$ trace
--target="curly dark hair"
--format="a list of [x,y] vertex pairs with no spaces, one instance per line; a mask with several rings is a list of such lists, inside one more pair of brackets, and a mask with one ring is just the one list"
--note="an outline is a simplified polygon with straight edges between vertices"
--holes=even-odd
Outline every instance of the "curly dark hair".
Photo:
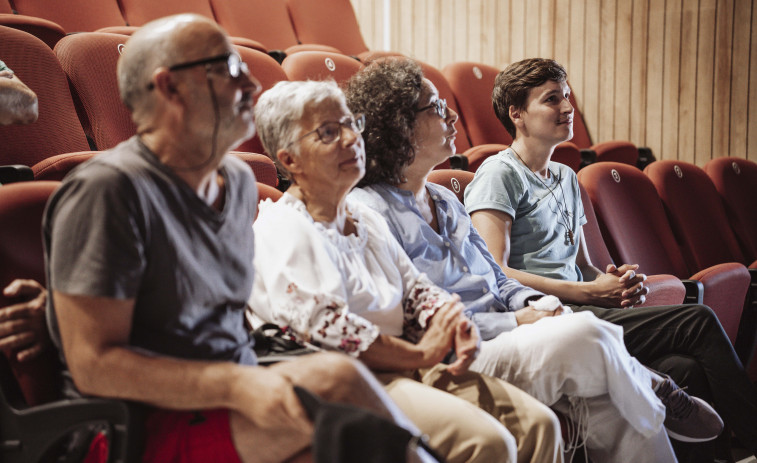
[[495,81],[492,97],[492,102],[495,113],[510,135],[515,138],[516,134],[514,125],[509,115],[509,109],[512,105],[517,109],[524,109],[531,89],[542,85],[548,81],[554,81],[560,83],[567,81],[567,72],[561,65],[552,59],[536,58],[530,58],[512,64],[498,74]]
[[415,154],[414,139],[414,126],[417,116],[417,108],[421,94],[423,75],[421,68],[415,61],[407,58],[390,58],[375,61],[353,76],[347,83],[345,90],[348,107],[355,114],[364,113],[366,121],[363,137],[365,141],[366,157],[366,174],[357,186],[361,187],[383,182],[395,185],[405,182],[403,174],[405,167],[413,162]]

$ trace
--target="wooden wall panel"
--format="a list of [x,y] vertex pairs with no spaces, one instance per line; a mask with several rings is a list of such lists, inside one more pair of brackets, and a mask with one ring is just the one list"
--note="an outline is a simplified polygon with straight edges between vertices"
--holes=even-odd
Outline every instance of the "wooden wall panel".
[[702,165],[714,157],[731,154],[757,161],[757,116],[749,109],[757,107],[757,8],[753,0],[352,0],[368,47],[380,50],[385,42],[384,5],[390,6],[388,43],[391,49],[422,60],[440,68],[454,61],[476,61],[502,68],[512,62],[532,56],[552,57],[565,65],[581,111],[594,142],[612,139],[627,139],[640,146],[649,146],[658,158],[690,161]]

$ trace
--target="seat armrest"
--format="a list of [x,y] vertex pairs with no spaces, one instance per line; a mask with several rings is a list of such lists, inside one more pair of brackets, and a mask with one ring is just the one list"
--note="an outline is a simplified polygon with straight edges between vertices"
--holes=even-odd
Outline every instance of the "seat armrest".
[[638,147],[638,151],[639,153],[637,161],[637,167],[643,171],[645,167],[655,161],[656,159],[650,147]]
[[704,286],[702,282],[697,280],[693,280],[685,279],[686,280],[681,280],[686,290],[686,294],[684,302],[688,304],[703,304]]
[[30,181],[34,179],[33,173],[30,167],[23,165],[4,165],[0,167],[0,185],[3,184],[25,181]]
[[457,170],[468,170],[468,158],[465,156],[456,154],[449,157],[450,163],[450,168]]
[[580,149],[581,159],[580,168],[584,167],[597,161],[597,154],[594,150],[590,149]]

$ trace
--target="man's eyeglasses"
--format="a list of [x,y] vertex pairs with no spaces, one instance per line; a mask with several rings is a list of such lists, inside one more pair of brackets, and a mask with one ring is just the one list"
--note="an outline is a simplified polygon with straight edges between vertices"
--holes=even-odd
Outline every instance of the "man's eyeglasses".
[[417,109],[416,112],[421,112],[433,108],[435,109],[435,113],[442,118],[445,119],[448,117],[448,108],[447,104],[446,99],[437,99],[430,104],[421,108]]
[[[249,69],[246,63],[235,53],[226,53],[224,54],[202,59],[173,65],[168,68],[169,71],[177,71],[191,68],[193,67],[205,65],[207,71],[210,71],[210,65],[216,63],[220,63],[222,62],[226,64],[226,69],[230,78],[235,79],[239,77],[243,73],[249,76]],[[152,90],[155,85],[151,82],[148,86],[148,90]]]
[[354,116],[348,116],[339,121],[329,121],[325,122],[315,129],[306,133],[287,145],[287,147],[297,142],[314,133],[316,133],[322,143],[329,144],[337,142],[341,137],[343,128],[347,128],[360,135],[365,130],[365,117],[362,113]]

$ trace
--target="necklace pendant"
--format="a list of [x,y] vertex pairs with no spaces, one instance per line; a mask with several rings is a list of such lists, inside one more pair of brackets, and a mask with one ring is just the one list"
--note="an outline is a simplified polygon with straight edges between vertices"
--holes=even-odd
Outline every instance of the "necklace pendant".
[[575,245],[574,236],[572,230],[568,229],[567,233],[566,233],[571,245]]

